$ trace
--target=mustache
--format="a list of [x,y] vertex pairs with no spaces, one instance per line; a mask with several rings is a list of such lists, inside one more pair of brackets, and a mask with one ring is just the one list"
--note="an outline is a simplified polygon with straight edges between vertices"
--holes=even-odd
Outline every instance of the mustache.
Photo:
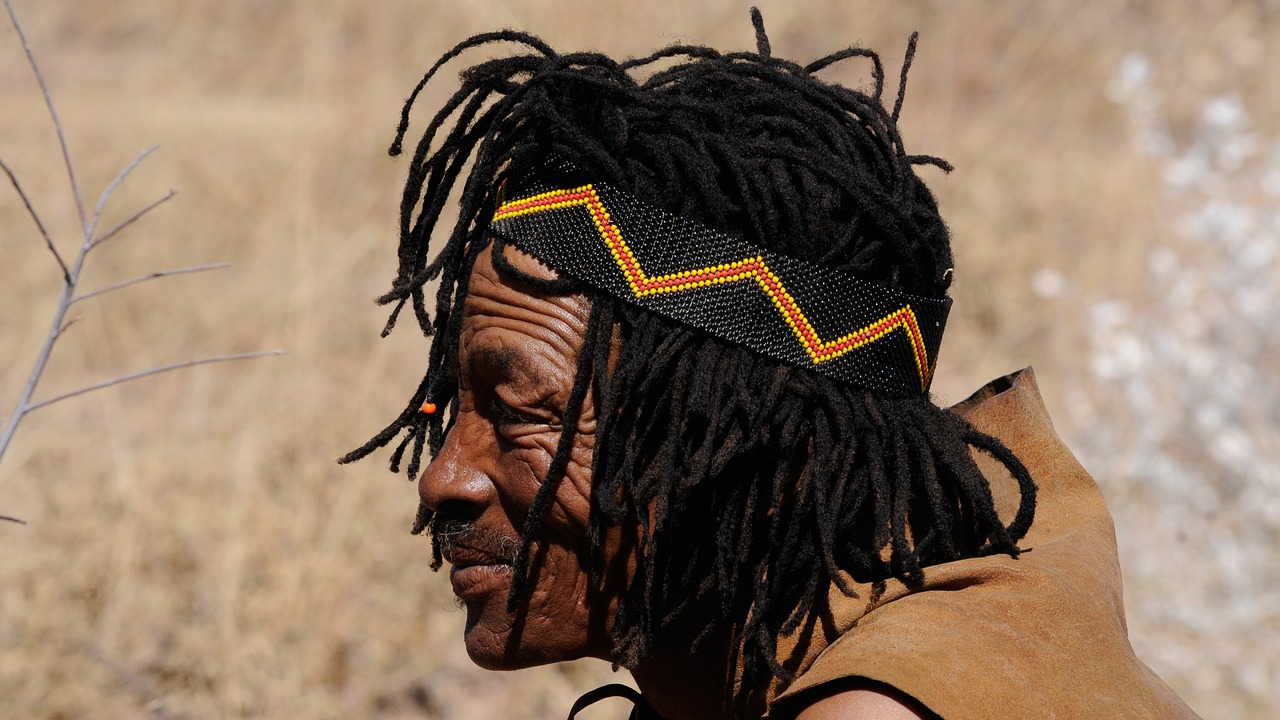
[[454,556],[459,548],[472,553],[480,553],[506,563],[513,563],[520,547],[520,539],[478,525],[471,521],[435,516],[429,526],[430,535],[436,550],[446,557]]

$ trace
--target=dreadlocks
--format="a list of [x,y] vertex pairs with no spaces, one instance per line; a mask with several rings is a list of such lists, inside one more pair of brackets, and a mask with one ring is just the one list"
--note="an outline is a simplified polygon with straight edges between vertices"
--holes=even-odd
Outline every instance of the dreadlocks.
[[[363,457],[403,435],[390,458],[396,472],[408,450],[407,474],[417,477],[424,445],[438,452],[446,429],[443,413],[419,413],[425,401],[452,408],[458,392],[449,370],[456,358],[470,266],[490,246],[499,271],[546,290],[587,292],[593,304],[560,441],[524,526],[508,603],[513,612],[524,600],[530,573],[530,548],[564,473],[579,411],[590,388],[600,420],[592,467],[592,578],[601,583],[603,534],[613,525],[639,528],[638,564],[618,602],[612,639],[615,662],[631,667],[645,657],[656,635],[680,617],[706,618],[695,646],[729,629],[745,681],[791,676],[777,660],[777,638],[793,633],[833,584],[852,595],[853,584],[895,577],[918,583],[929,565],[990,553],[1016,554],[1034,513],[1035,486],[1022,464],[1001,443],[920,395],[901,398],[863,389],[775,360],[574,283],[530,278],[502,260],[503,239],[484,230],[497,202],[495,180],[511,169],[554,154],[653,205],[786,255],[929,298],[944,298],[953,268],[949,238],[932,195],[911,167],[924,163],[950,170],[939,158],[906,154],[896,123],[917,38],[912,35],[891,112],[881,104],[886,77],[879,56],[860,47],[841,50],[804,66],[773,56],[758,12],[753,10],[757,52],[722,53],[700,46],[671,46],[644,58],[620,62],[596,53],[559,54],[532,35],[507,30],[474,36],[453,47],[428,71],[406,103],[391,154],[399,154],[417,94],[442,66],[470,48],[512,42],[528,52],[482,62],[461,72],[461,87],[434,116],[414,149],[401,206],[398,276],[379,303],[393,305],[385,336],[407,303],[432,342],[427,373],[399,417],[341,462]],[[1011,524],[1002,523],[970,448],[994,456],[1020,484],[1021,504]],[[823,82],[814,73],[848,57],[870,60],[873,85],[866,93]],[[449,197],[460,196],[459,217],[432,259],[432,237]],[[433,513],[422,506],[413,532],[429,529]],[[427,311],[426,287],[437,280],[434,315]]]

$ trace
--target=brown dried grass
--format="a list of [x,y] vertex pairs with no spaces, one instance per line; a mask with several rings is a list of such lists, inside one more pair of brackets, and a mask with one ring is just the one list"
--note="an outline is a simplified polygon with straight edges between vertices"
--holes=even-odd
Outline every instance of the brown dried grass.
[[[729,48],[752,45],[745,5],[718,0],[669,6],[565,1],[158,3],[130,0],[107,4],[17,1],[17,8],[59,103],[81,179],[92,196],[143,146],[163,146],[112,203],[114,218],[176,186],[179,198],[93,259],[87,287],[167,266],[230,260],[231,271],[157,282],[86,304],[82,321],[58,349],[42,387],[45,394],[141,367],[196,355],[284,346],[290,355],[234,365],[204,367],[115,388],[40,411],[27,421],[0,470],[0,513],[22,516],[29,526],[0,525],[0,715],[47,718],[112,717],[561,717],[575,693],[610,677],[607,666],[586,663],[495,677],[467,665],[446,580],[426,571],[426,544],[406,534],[414,508],[413,488],[382,473],[379,460],[345,468],[332,462],[386,421],[419,376],[426,343],[409,331],[375,342],[385,314],[370,303],[393,275],[395,211],[404,166],[384,155],[402,98],[436,55],[470,33],[507,25],[533,31],[557,46],[636,55],[678,39]],[[1280,44],[1270,4],[1261,2],[950,3],[816,0],[762,3],[776,52],[803,60],[855,42],[897,57],[911,29],[923,35],[903,118],[909,147],[954,161],[955,175],[931,177],[955,234],[960,264],[956,311],[936,390],[956,401],[990,376],[1035,362],[1053,409],[1065,380],[1082,376],[1081,314],[1033,295],[1028,278],[1041,267],[1061,268],[1079,286],[1122,297],[1151,240],[1164,232],[1156,168],[1130,143],[1123,114],[1102,92],[1123,54],[1146,51],[1178,98],[1170,117],[1193,118],[1197,98],[1236,87],[1273,127],[1278,93],[1264,81]],[[43,335],[59,278],[14,196],[0,191],[0,409],[9,409]],[[0,28],[0,153],[15,167],[58,238],[72,244],[76,229],[50,127],[11,28]],[[1272,717],[1280,706],[1172,674],[1167,679],[1207,716]],[[844,82],[865,83],[865,69],[852,64],[829,73]],[[1210,632],[1186,639],[1192,648],[1223,643]],[[427,93],[438,102],[447,82]]]

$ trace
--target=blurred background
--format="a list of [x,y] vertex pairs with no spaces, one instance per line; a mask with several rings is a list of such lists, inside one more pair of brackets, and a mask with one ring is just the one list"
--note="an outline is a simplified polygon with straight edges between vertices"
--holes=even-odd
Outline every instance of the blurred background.
[[[333,462],[390,421],[420,377],[427,342],[409,328],[379,341],[385,313],[370,302],[393,278],[396,210],[405,163],[385,156],[403,99],[439,54],[470,34],[507,26],[530,30],[562,50],[595,48],[623,58],[682,41],[742,50],[755,47],[745,2],[630,3],[470,0],[90,2],[13,0],[61,113],[87,203],[144,147],[160,144],[106,208],[108,225],[176,187],[179,196],[90,257],[84,290],[167,267],[229,260],[229,270],[157,281],[83,303],[48,367],[37,398],[140,368],[201,355],[284,347],[289,355],[175,372],[46,407],[26,419],[0,468],[0,511],[30,524],[0,523],[0,716],[19,718],[560,718],[580,691],[623,678],[603,663],[579,663],[511,674],[486,674],[467,663],[446,578],[427,571],[428,543],[407,534],[415,508],[414,486],[385,472],[386,453],[351,467]],[[957,166],[953,175],[922,169],[952,227],[957,257],[956,305],[935,388],[940,402],[956,402],[990,378],[1033,363],[1058,429],[1097,477],[1118,522],[1131,638],[1138,653],[1206,718],[1280,717],[1280,377],[1280,88],[1269,71],[1280,61],[1280,4],[1274,0],[1114,0],[1019,2],[760,0],[775,54],[805,62],[853,43],[880,50],[893,77],[912,29],[922,32],[902,119],[908,151],[943,156]],[[7,419],[49,325],[61,277],[11,187],[0,187],[0,411]],[[74,254],[79,232],[54,134],[14,30],[0,21],[0,154],[15,170],[65,254]],[[834,81],[867,86],[868,66],[848,61],[823,73]],[[459,64],[430,87],[419,107],[430,110],[453,88]]]

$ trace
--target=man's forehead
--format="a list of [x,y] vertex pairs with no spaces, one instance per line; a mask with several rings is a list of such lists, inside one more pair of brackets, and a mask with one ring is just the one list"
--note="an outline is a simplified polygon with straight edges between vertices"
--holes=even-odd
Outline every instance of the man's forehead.
[[[462,349],[469,362],[483,360],[508,369],[511,363],[521,363],[530,353],[553,352],[575,359],[583,340],[589,313],[589,303],[582,293],[559,294],[547,292],[512,277],[495,267],[491,252],[486,250],[479,254],[473,267],[463,308]],[[530,255],[507,245],[503,257],[517,270],[538,279],[559,280],[559,273]]]
[[[562,278],[561,273],[538,258],[508,242],[501,245],[501,251],[505,260],[518,270],[537,279],[554,281]],[[477,265],[481,259],[488,259],[492,266],[492,253],[498,244],[494,242],[490,249],[481,253],[481,257],[477,259]]]

